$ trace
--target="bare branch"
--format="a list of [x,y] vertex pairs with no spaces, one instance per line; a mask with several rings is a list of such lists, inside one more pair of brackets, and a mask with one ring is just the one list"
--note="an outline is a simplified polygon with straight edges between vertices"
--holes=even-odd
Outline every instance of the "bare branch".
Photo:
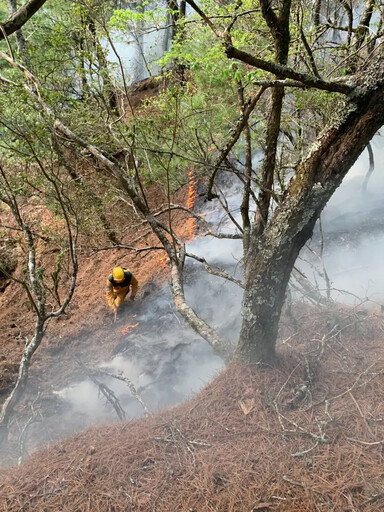
[[216,331],[203,320],[197,316],[191,307],[185,302],[184,289],[182,275],[183,265],[185,257],[185,250],[180,250],[180,262],[178,266],[174,261],[171,261],[171,270],[172,292],[175,305],[178,311],[193,329],[204,339],[210,344],[216,353],[226,361],[229,361],[233,353],[233,349],[228,341],[220,337]]
[[90,368],[85,365],[81,363],[82,368],[86,369],[90,374],[95,375],[107,376],[121,381],[127,384],[132,395],[141,405],[143,408],[146,416],[150,416],[150,412],[148,407],[141,396],[138,393],[135,387],[128,377],[125,376],[123,371],[121,371],[117,374],[112,373],[108,371],[97,368]]
[[[176,205],[172,204],[168,207],[172,210],[179,210],[184,211],[191,215],[201,226],[205,231],[203,236],[211,236],[220,239],[242,239],[243,235],[239,233],[232,234],[228,233],[216,233],[212,231],[212,226],[201,216],[192,211],[188,208],[181,205]],[[165,209],[153,215],[156,216],[165,213],[166,209]]]
[[104,383],[98,381],[95,376],[95,371],[92,369],[90,369],[77,358],[75,358],[78,365],[82,368],[85,373],[89,378],[96,386],[100,392],[113,407],[118,417],[122,421],[124,421],[126,416],[125,412],[121,405],[119,400],[116,396],[114,392]]
[[320,79],[320,76],[317,69],[313,53],[305,35],[302,24],[302,20],[300,18],[299,11],[297,14],[297,22],[299,26],[300,32],[300,37],[304,47],[308,55],[310,67],[312,72],[314,76]]
[[0,34],[0,40],[4,38],[4,33],[9,36],[21,28],[40,8],[44,5],[47,0],[29,0],[20,8],[6,21],[2,24],[3,30]]
[[101,252],[110,250],[123,249],[138,253],[159,250],[164,251],[164,247],[160,246],[151,246],[140,248],[135,248],[135,247],[122,244],[118,244],[120,245],[114,245],[110,247],[106,247],[96,248],[93,250],[93,254],[98,253],[96,252]]
[[216,271],[211,267],[205,259],[205,258],[197,256],[192,253],[186,252],[186,256],[196,260],[203,264],[206,271],[212,275],[215,275],[222,278],[232,282],[238,285],[239,287],[244,288],[244,286],[243,282],[235,278],[226,272],[222,269],[217,267]]
[[310,75],[305,73],[298,72],[287,66],[269,61],[266,61],[244,51],[238,49],[231,45],[226,45],[226,54],[229,58],[239,60],[254,67],[255,67],[282,77],[293,79],[302,83],[306,86],[326,91],[339,93],[347,95],[351,94],[356,88],[356,86],[345,83],[343,78],[337,81],[327,81]]
[[247,123],[250,116],[259,100],[266,89],[263,85],[257,93],[258,94],[253,95],[250,101],[245,105],[242,113],[240,118],[239,118],[233,131],[230,139],[220,151],[219,157],[217,159],[208,183],[207,198],[212,200],[215,196],[212,192],[213,187],[216,176],[219,169],[221,165],[229,154],[231,150],[235,144],[238,140],[243,130]]
[[[31,231],[32,235],[39,238],[45,242],[47,243],[51,242],[50,238],[49,238],[34,231]],[[6,229],[16,231],[22,232],[22,230],[20,227],[10,226],[2,223],[1,226]],[[0,200],[2,200],[1,196],[0,195]]]
[[216,36],[221,37],[221,35],[216,29],[214,25],[211,20],[204,12],[194,1],[195,0],[186,0],[186,4],[187,3],[195,10],[209,27],[210,27],[212,31]]

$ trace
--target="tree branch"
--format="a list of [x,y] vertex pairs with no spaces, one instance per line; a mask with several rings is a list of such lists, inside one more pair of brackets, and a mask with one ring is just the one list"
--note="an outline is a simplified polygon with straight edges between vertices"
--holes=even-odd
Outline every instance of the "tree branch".
[[[239,233],[232,234],[230,233],[216,233],[211,230],[211,225],[201,216],[195,213],[188,208],[181,205],[176,205],[172,204],[168,207],[172,210],[176,210],[176,209],[187,212],[189,214],[202,226],[205,231],[203,236],[211,236],[220,239],[242,239],[243,235]],[[153,215],[156,216],[166,212],[166,209],[161,211]]]
[[150,412],[148,407],[142,398],[138,393],[135,387],[129,378],[124,375],[123,371],[121,371],[117,374],[112,373],[108,371],[97,368],[91,368],[87,366],[78,359],[76,358],[77,363],[86,371],[88,376],[94,375],[105,376],[119,380],[125,383],[128,387],[133,397],[140,403],[144,410],[145,416],[149,416]]
[[214,165],[213,171],[209,179],[208,185],[207,196],[208,200],[212,200],[215,196],[212,192],[212,190],[217,173],[221,165],[229,154],[232,148],[238,140],[243,130],[247,123],[249,118],[255,107],[260,98],[266,89],[267,88],[263,85],[259,90],[244,107],[243,111],[240,117],[237,122],[235,127],[232,133],[232,136],[225,146],[220,150],[220,154],[216,161]]
[[222,278],[232,282],[236,284],[240,287],[244,289],[244,285],[243,282],[235,278],[220,268],[217,268],[217,270],[214,270],[203,257],[200,257],[194,254],[187,252],[186,251],[186,256],[188,257],[196,260],[203,264],[206,271],[212,275],[215,275]]
[[203,320],[197,316],[191,307],[185,302],[184,289],[182,277],[182,272],[186,253],[183,247],[180,250],[179,260],[178,264],[174,261],[171,260],[171,271],[172,293],[175,305],[178,311],[193,329],[204,339],[211,345],[216,354],[220,356],[223,360],[228,361],[231,359],[233,353],[233,349],[230,344],[229,341],[219,336],[217,332]]
[[266,61],[244,51],[240,50],[229,44],[226,47],[225,51],[228,58],[240,60],[240,61],[262,70],[272,73],[279,76],[292,79],[300,82],[304,85],[310,87],[331,92],[335,92],[347,95],[351,93],[355,90],[356,86],[350,85],[341,81],[327,81],[317,78],[305,73],[298,72],[285,65],[275,63],[270,61]]
[[[10,35],[17,31],[44,5],[47,0],[29,0],[19,9],[6,21],[2,25],[3,28],[6,35]],[[0,30],[0,40],[4,39],[4,33]]]

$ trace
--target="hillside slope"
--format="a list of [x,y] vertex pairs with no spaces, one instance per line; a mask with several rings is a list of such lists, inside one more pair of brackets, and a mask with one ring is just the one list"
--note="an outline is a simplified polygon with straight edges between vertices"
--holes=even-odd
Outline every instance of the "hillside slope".
[[[168,278],[168,267],[160,261],[165,256],[162,250],[135,252],[122,249],[111,248],[104,234],[98,233],[93,236],[82,235],[79,244],[79,270],[75,294],[65,314],[49,323],[44,339],[32,360],[28,389],[17,409],[10,436],[10,450],[3,447],[0,451],[0,462],[4,464],[13,463],[21,430],[30,417],[33,403],[45,421],[57,413],[57,408],[63,406],[51,391],[69,385],[85,374],[75,360],[80,359],[86,364],[95,365],[112,357],[118,347],[126,338],[122,331],[133,315],[146,309],[148,298],[163,286]],[[19,284],[10,280],[0,293],[0,322],[1,326],[0,363],[0,404],[5,400],[15,383],[25,340],[31,338],[34,328],[35,318],[23,289]],[[115,324],[105,298],[105,281],[115,265],[122,265],[130,269],[139,280],[139,290],[135,304],[127,303]],[[147,226],[139,218],[127,219],[121,217],[115,225],[120,229],[123,244],[139,247],[157,245]],[[189,235],[189,229],[183,213],[173,213],[173,223],[181,238],[186,239]],[[45,224],[52,226],[52,214],[35,206],[35,214],[39,229],[44,230]],[[50,265],[52,258],[52,248],[47,244],[40,244],[38,250],[40,260]],[[15,277],[22,275],[24,262],[22,250],[15,252],[17,264],[15,270]],[[148,197],[160,206],[164,199],[156,188],[148,191]],[[59,431],[41,442],[51,441],[68,434],[68,430],[62,431],[55,425]],[[188,192],[187,188],[179,191],[175,200],[185,203]],[[8,215],[5,208],[0,215]]]
[[249,511],[380,511],[384,509],[384,478],[382,453],[384,434],[384,351],[382,318],[344,310],[331,313],[303,307],[296,314],[299,332],[286,325],[286,341],[280,344],[277,369],[253,367],[233,363],[191,401],[143,419],[111,426],[92,428],[34,455],[17,470],[2,473],[0,510],[5,512],[28,511],[146,511],[168,512]]

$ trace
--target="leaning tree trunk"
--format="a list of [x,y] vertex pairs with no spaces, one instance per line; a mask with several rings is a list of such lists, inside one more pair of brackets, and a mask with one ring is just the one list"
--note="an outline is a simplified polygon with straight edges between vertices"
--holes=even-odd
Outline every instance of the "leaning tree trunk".
[[[384,123],[384,96],[383,71],[377,66],[377,88],[369,87],[373,76],[367,75],[367,86],[363,83],[359,88],[359,96],[354,102],[347,103],[342,111],[342,118],[320,136],[309,155],[299,166],[294,177],[290,183],[284,199],[277,209],[261,239],[251,233],[250,247],[245,262],[245,290],[243,302],[243,320],[237,352],[238,357],[248,362],[259,362],[270,363],[274,360],[278,326],[290,274],[300,250],[310,237],[315,223],[326,204],[348,171],[376,132]],[[371,75],[376,74],[372,69]]]

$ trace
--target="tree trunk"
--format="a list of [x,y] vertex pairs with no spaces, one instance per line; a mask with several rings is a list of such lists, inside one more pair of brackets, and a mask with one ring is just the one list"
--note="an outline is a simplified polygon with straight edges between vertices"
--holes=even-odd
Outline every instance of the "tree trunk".
[[233,350],[229,342],[218,335],[216,331],[200,318],[190,306],[188,306],[185,300],[182,273],[182,271],[184,256],[177,261],[171,261],[171,286],[174,303],[178,312],[181,314],[192,328],[197,333],[210,344],[216,354],[225,361],[229,361],[233,354]]
[[44,335],[44,324],[45,320],[41,317],[38,317],[36,324],[34,336],[30,342],[26,344],[19,368],[18,378],[14,387],[11,393],[4,403],[1,410],[0,417],[0,445],[8,437],[8,426],[11,415],[23,392],[27,383],[32,356],[40,345]]
[[356,101],[345,105],[341,120],[337,120],[319,137],[307,159],[300,164],[286,192],[284,199],[277,209],[260,241],[252,232],[248,256],[245,263],[245,292],[243,302],[243,321],[237,353],[238,357],[248,362],[272,363],[275,357],[275,347],[278,330],[278,325],[290,275],[299,252],[311,235],[316,221],[327,202],[341,182],[345,175],[377,131],[384,123],[384,88],[382,77],[378,77],[376,82],[381,84],[375,89],[363,86]]

